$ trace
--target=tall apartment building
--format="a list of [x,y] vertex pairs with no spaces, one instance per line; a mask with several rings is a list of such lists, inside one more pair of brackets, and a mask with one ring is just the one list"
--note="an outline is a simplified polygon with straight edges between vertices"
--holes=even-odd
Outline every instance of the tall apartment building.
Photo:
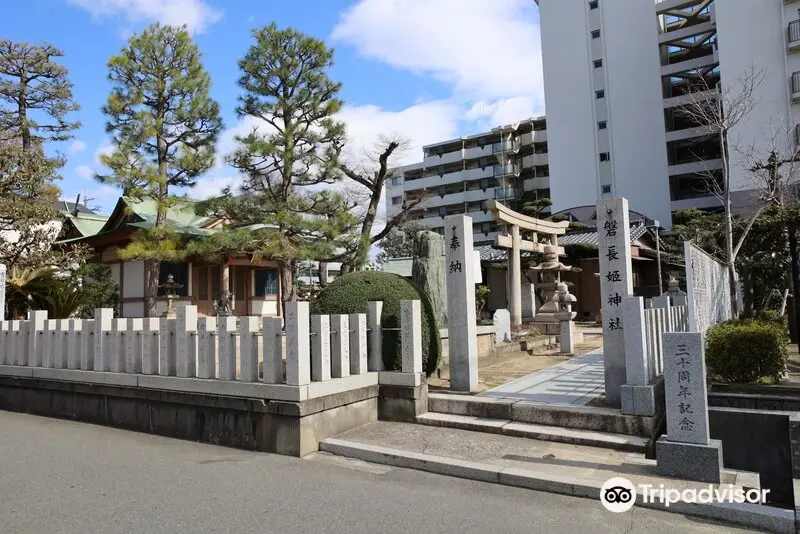
[[[595,202],[598,197],[608,195],[628,197],[631,208],[670,226],[672,210],[720,205],[708,192],[703,179],[709,172],[720,177],[722,166],[719,136],[677,112],[689,91],[695,92],[700,84],[713,88],[701,97],[718,98],[716,88],[734,88],[752,65],[763,73],[764,81],[756,88],[756,107],[730,133],[728,150],[735,144],[765,149],[769,130],[782,123],[793,130],[800,107],[800,1],[790,0],[535,0],[539,3],[553,211]],[[746,202],[751,184],[745,164],[734,154],[731,159],[731,182],[735,202]]]
[[496,128],[488,132],[450,140],[423,147],[424,161],[393,170],[394,177],[386,189],[387,214],[391,217],[402,208],[404,201],[423,199],[409,214],[409,220],[416,220],[443,234],[445,215],[468,213],[473,219],[475,244],[491,243],[498,234],[498,227],[484,206],[487,199],[498,199],[515,209],[520,209],[527,200],[550,197],[546,123],[544,118],[531,118],[515,124]]

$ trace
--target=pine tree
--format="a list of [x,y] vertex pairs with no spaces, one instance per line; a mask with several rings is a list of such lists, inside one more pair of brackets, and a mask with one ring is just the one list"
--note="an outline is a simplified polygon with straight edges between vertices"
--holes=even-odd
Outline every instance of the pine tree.
[[209,95],[211,79],[201,63],[201,53],[185,28],[153,24],[141,33],[131,37],[119,55],[112,57],[108,63],[109,76],[113,89],[103,110],[108,117],[107,130],[113,137],[114,153],[102,158],[104,165],[112,171],[111,175],[98,177],[103,182],[119,185],[127,196],[137,199],[152,199],[156,206],[154,227],[140,232],[121,255],[125,259],[140,259],[148,262],[147,302],[150,315],[155,312],[161,261],[181,259],[181,250],[178,235],[166,225],[168,208],[175,202],[174,188],[193,187],[196,177],[214,166],[215,141],[222,127],[218,105]]
[[46,157],[38,146],[34,145],[28,150],[23,150],[21,139],[0,140],[0,231],[0,262],[10,268],[47,267],[69,268],[82,258],[83,250],[79,248],[64,250],[50,246],[58,233],[57,221],[61,217],[55,207],[61,193],[55,183],[59,161]]
[[[206,202],[201,208],[206,213],[224,215],[232,221],[229,231],[209,239],[205,244],[214,251],[240,249],[244,243],[248,252],[279,259],[281,263],[281,280],[284,303],[297,299],[293,276],[297,260],[323,260],[341,249],[355,249],[357,218],[350,212],[355,205],[332,186],[341,179],[339,158],[344,138],[344,125],[333,118],[343,105],[338,96],[341,85],[330,80],[326,72],[333,62],[333,52],[323,42],[292,29],[279,29],[274,24],[254,31],[255,41],[239,64],[242,74],[238,82],[244,93],[239,98],[237,112],[240,118],[253,119],[257,125],[249,135],[237,138],[238,148],[227,161],[245,175],[245,181],[238,196],[228,189],[222,198]],[[234,229],[248,224],[247,230]]]
[[79,109],[72,96],[72,83],[68,80],[68,70],[52,59],[64,56],[62,51],[48,44],[40,45],[3,39],[0,43],[0,103],[6,103],[0,109],[0,132],[3,141],[13,138],[21,140],[23,150],[28,151],[33,146],[40,146],[46,141],[63,141],[72,138],[71,132],[81,126],[79,122],[66,120],[68,114]]

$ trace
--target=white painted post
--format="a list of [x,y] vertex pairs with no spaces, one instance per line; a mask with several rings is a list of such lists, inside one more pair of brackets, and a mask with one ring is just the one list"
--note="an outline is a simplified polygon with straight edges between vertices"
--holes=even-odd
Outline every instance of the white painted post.
[[648,364],[649,380],[652,382],[655,378],[657,374],[655,340],[654,319],[653,314],[651,309],[645,308],[644,312],[645,316],[646,341],[647,345]]
[[82,329],[78,331],[79,342],[81,347],[80,351],[80,370],[92,370],[94,366],[94,358],[93,354],[94,348],[94,337],[92,334],[94,331],[94,319],[83,320]]
[[92,369],[96,371],[106,371],[110,370],[110,362],[107,350],[109,341],[106,335],[111,331],[113,316],[113,309],[107,308],[95,309],[95,314],[93,336],[94,337],[93,344],[94,348],[93,355]]
[[263,319],[263,347],[264,351],[263,364],[263,375],[262,379],[264,383],[277,384],[281,383],[283,379],[283,336],[282,332],[283,328],[281,317],[268,317]]
[[63,369],[67,368],[68,353],[69,349],[68,345],[69,327],[69,319],[60,319],[57,323],[57,328],[55,338],[54,368],[59,369]]
[[664,311],[664,317],[663,332],[674,332],[674,327],[671,313],[671,301],[670,296],[666,295],[653,298],[653,307]]
[[236,375],[237,353],[238,341],[235,336],[237,336],[236,323],[236,317],[220,317],[218,323],[218,334],[220,354],[219,357],[219,371],[218,375],[220,380],[236,380]]
[[632,273],[628,201],[624,198],[599,199],[596,210],[598,229],[601,301],[603,322],[603,348],[605,379],[605,393],[607,401],[611,407],[621,407],[621,386],[626,383],[626,356],[624,342],[624,324],[621,306],[622,298],[633,294],[633,278]]
[[110,335],[111,339],[110,346],[110,371],[117,373],[124,373],[126,368],[126,353],[127,333],[129,329],[129,320],[126,318],[116,318],[112,324],[112,331]]
[[160,360],[159,363],[159,374],[163,376],[176,376],[177,372],[176,340],[177,328],[176,319],[165,318],[161,318],[160,322],[159,343]]
[[626,361],[626,384],[637,386],[647,386],[649,382],[649,366],[646,342],[644,311],[644,305],[642,297],[624,297],[622,303],[622,311],[623,321],[625,325],[624,334]]
[[8,334],[10,325],[9,321],[4,320],[0,320],[0,365],[9,365],[9,361],[11,356],[9,343],[8,342],[9,335]]
[[331,338],[330,315],[311,315],[311,377],[313,381],[325,381],[331,379]]
[[656,356],[656,369],[658,374],[663,373],[663,360],[664,356],[663,347],[663,337],[665,325],[664,316],[664,310],[660,308],[654,308],[655,326]]
[[197,307],[192,305],[187,305],[178,307],[176,317],[176,334],[175,338],[176,352],[176,375],[179,377],[195,377],[197,368],[197,330],[198,324]]
[[259,322],[257,317],[248,317],[240,317],[240,328],[239,332],[241,363],[241,376],[240,380],[243,382],[257,382],[259,378],[258,375],[258,366],[261,342],[259,334]]
[[219,341],[217,333],[217,317],[200,317],[198,320],[198,377],[206,379],[215,379],[217,375],[217,366],[219,347]]
[[367,319],[366,314],[358,313],[349,315],[350,339],[350,345],[349,349],[350,355],[350,374],[355,375],[366,374],[368,366],[367,345]]
[[349,316],[344,314],[331,315],[331,374],[332,378],[340,378],[350,376],[349,328]]
[[310,384],[310,315],[308,302],[287,302],[285,306],[286,310],[285,324],[287,353],[286,362],[286,384],[300,386]]
[[14,320],[16,321],[11,321],[10,330],[12,351],[11,349],[12,357],[11,365],[22,365],[22,355],[24,347],[23,338],[25,332],[22,321]]
[[55,355],[56,345],[55,338],[58,322],[57,320],[50,319],[45,322],[45,327],[42,334],[41,348],[42,354],[42,367],[47,368],[53,368],[55,364]]
[[[477,333],[475,300],[473,230],[471,217],[460,215],[453,215],[445,218],[445,264],[447,283],[449,358],[452,390],[473,391],[478,388],[477,344]],[[521,315],[521,305],[518,248],[515,247],[512,259],[512,292],[515,291],[512,315],[512,323],[519,322]],[[513,241],[519,245],[519,238]]]
[[368,304],[368,311],[367,315],[368,319],[369,337],[369,355],[368,370],[377,372],[384,370],[382,351],[382,323],[381,319],[383,307],[383,301],[370,301]]
[[421,302],[418,300],[402,300],[401,305],[401,350],[402,358],[401,369],[403,373],[413,373],[417,374],[422,373],[422,346],[421,323]]
[[79,319],[70,319],[69,322],[67,337],[67,368],[73,370],[79,369],[80,364],[81,337],[77,334],[82,327],[83,320]]
[[152,317],[144,319],[142,339],[142,352],[143,356],[142,367],[142,373],[148,375],[154,375],[159,374],[160,355],[161,341],[160,343],[161,327],[161,319]]
[[48,313],[46,310],[34,310],[29,313],[28,346],[28,352],[26,364],[35,367],[41,367],[43,359],[42,349],[39,345],[44,334],[40,334],[44,329],[45,321],[47,321]]
[[126,340],[125,353],[125,372],[133,374],[142,374],[143,358],[144,332],[144,319],[140,318],[132,318],[129,323],[129,328]]
[[[5,264],[0,264],[0,322],[5,322],[5,303],[6,297],[5,290],[7,275],[7,270]],[[2,363],[1,359],[0,363]]]

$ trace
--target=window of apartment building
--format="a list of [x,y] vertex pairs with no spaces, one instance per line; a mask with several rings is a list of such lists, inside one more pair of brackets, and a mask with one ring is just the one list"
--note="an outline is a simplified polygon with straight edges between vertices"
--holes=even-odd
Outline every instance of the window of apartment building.
[[593,9],[597,9],[599,7],[599,3],[598,0],[594,0],[589,2],[589,8],[593,10]]
[[482,169],[486,167],[488,163],[488,158],[486,157],[481,157],[479,161],[479,165]]
[[603,130],[607,129],[607,121],[599,121],[598,124],[598,128],[599,130]]
[[439,165],[437,168],[437,174],[441,176],[445,173],[445,169],[444,165]]
[[392,205],[398,205],[402,203],[402,196],[394,196],[396,197],[392,197]]
[[605,195],[611,193],[611,185],[602,185],[601,188],[601,194]]
[[603,60],[601,59],[597,59],[593,61],[594,67],[595,68],[601,68],[603,65]]
[[441,217],[445,217],[447,214],[447,208],[443,206],[441,207],[439,207],[439,216]]
[[600,90],[596,91],[596,97],[597,99],[601,99],[605,98],[605,91],[603,90]]
[[600,30],[598,29],[596,30],[591,31],[591,37],[592,39],[596,39],[600,37]]
[[484,137],[480,137],[478,140],[478,144],[482,149],[486,144],[486,138]]
[[599,158],[601,162],[605,162],[610,161],[610,153],[608,152],[603,152],[599,154]]
[[400,176],[396,176],[392,178],[392,185],[398,186],[396,185],[401,185],[402,181],[402,177]]
[[446,188],[444,185],[440,185],[442,186],[439,186],[438,191],[439,196],[442,197],[446,194]]

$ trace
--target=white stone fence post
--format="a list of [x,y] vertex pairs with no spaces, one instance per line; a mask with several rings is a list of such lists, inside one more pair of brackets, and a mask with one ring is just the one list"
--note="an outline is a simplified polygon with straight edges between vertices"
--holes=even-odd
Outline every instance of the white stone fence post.
[[[400,385],[420,385],[422,372],[421,303],[416,300],[401,302],[402,371],[390,373],[383,372],[381,313],[383,302],[370,302],[366,312],[346,315],[311,315],[308,301],[287,303],[285,317],[198,317],[196,306],[179,306],[176,318],[114,318],[111,309],[95,310],[94,319],[48,320],[46,312],[33,311],[26,321],[0,321],[0,375],[25,376],[87,382],[113,383],[198,392],[222,391],[207,384],[221,382],[298,388],[295,392],[280,394],[296,400],[340,392],[381,383]],[[129,374],[128,380],[114,377]]]
[[[626,414],[655,416],[656,399],[653,387],[657,380],[664,372],[664,333],[686,332],[688,328],[685,298],[662,296],[645,301],[640,297],[626,297],[622,299],[622,310],[625,327],[623,331],[626,357],[626,382],[622,391],[622,411]],[[672,298],[684,305],[676,305]]]

